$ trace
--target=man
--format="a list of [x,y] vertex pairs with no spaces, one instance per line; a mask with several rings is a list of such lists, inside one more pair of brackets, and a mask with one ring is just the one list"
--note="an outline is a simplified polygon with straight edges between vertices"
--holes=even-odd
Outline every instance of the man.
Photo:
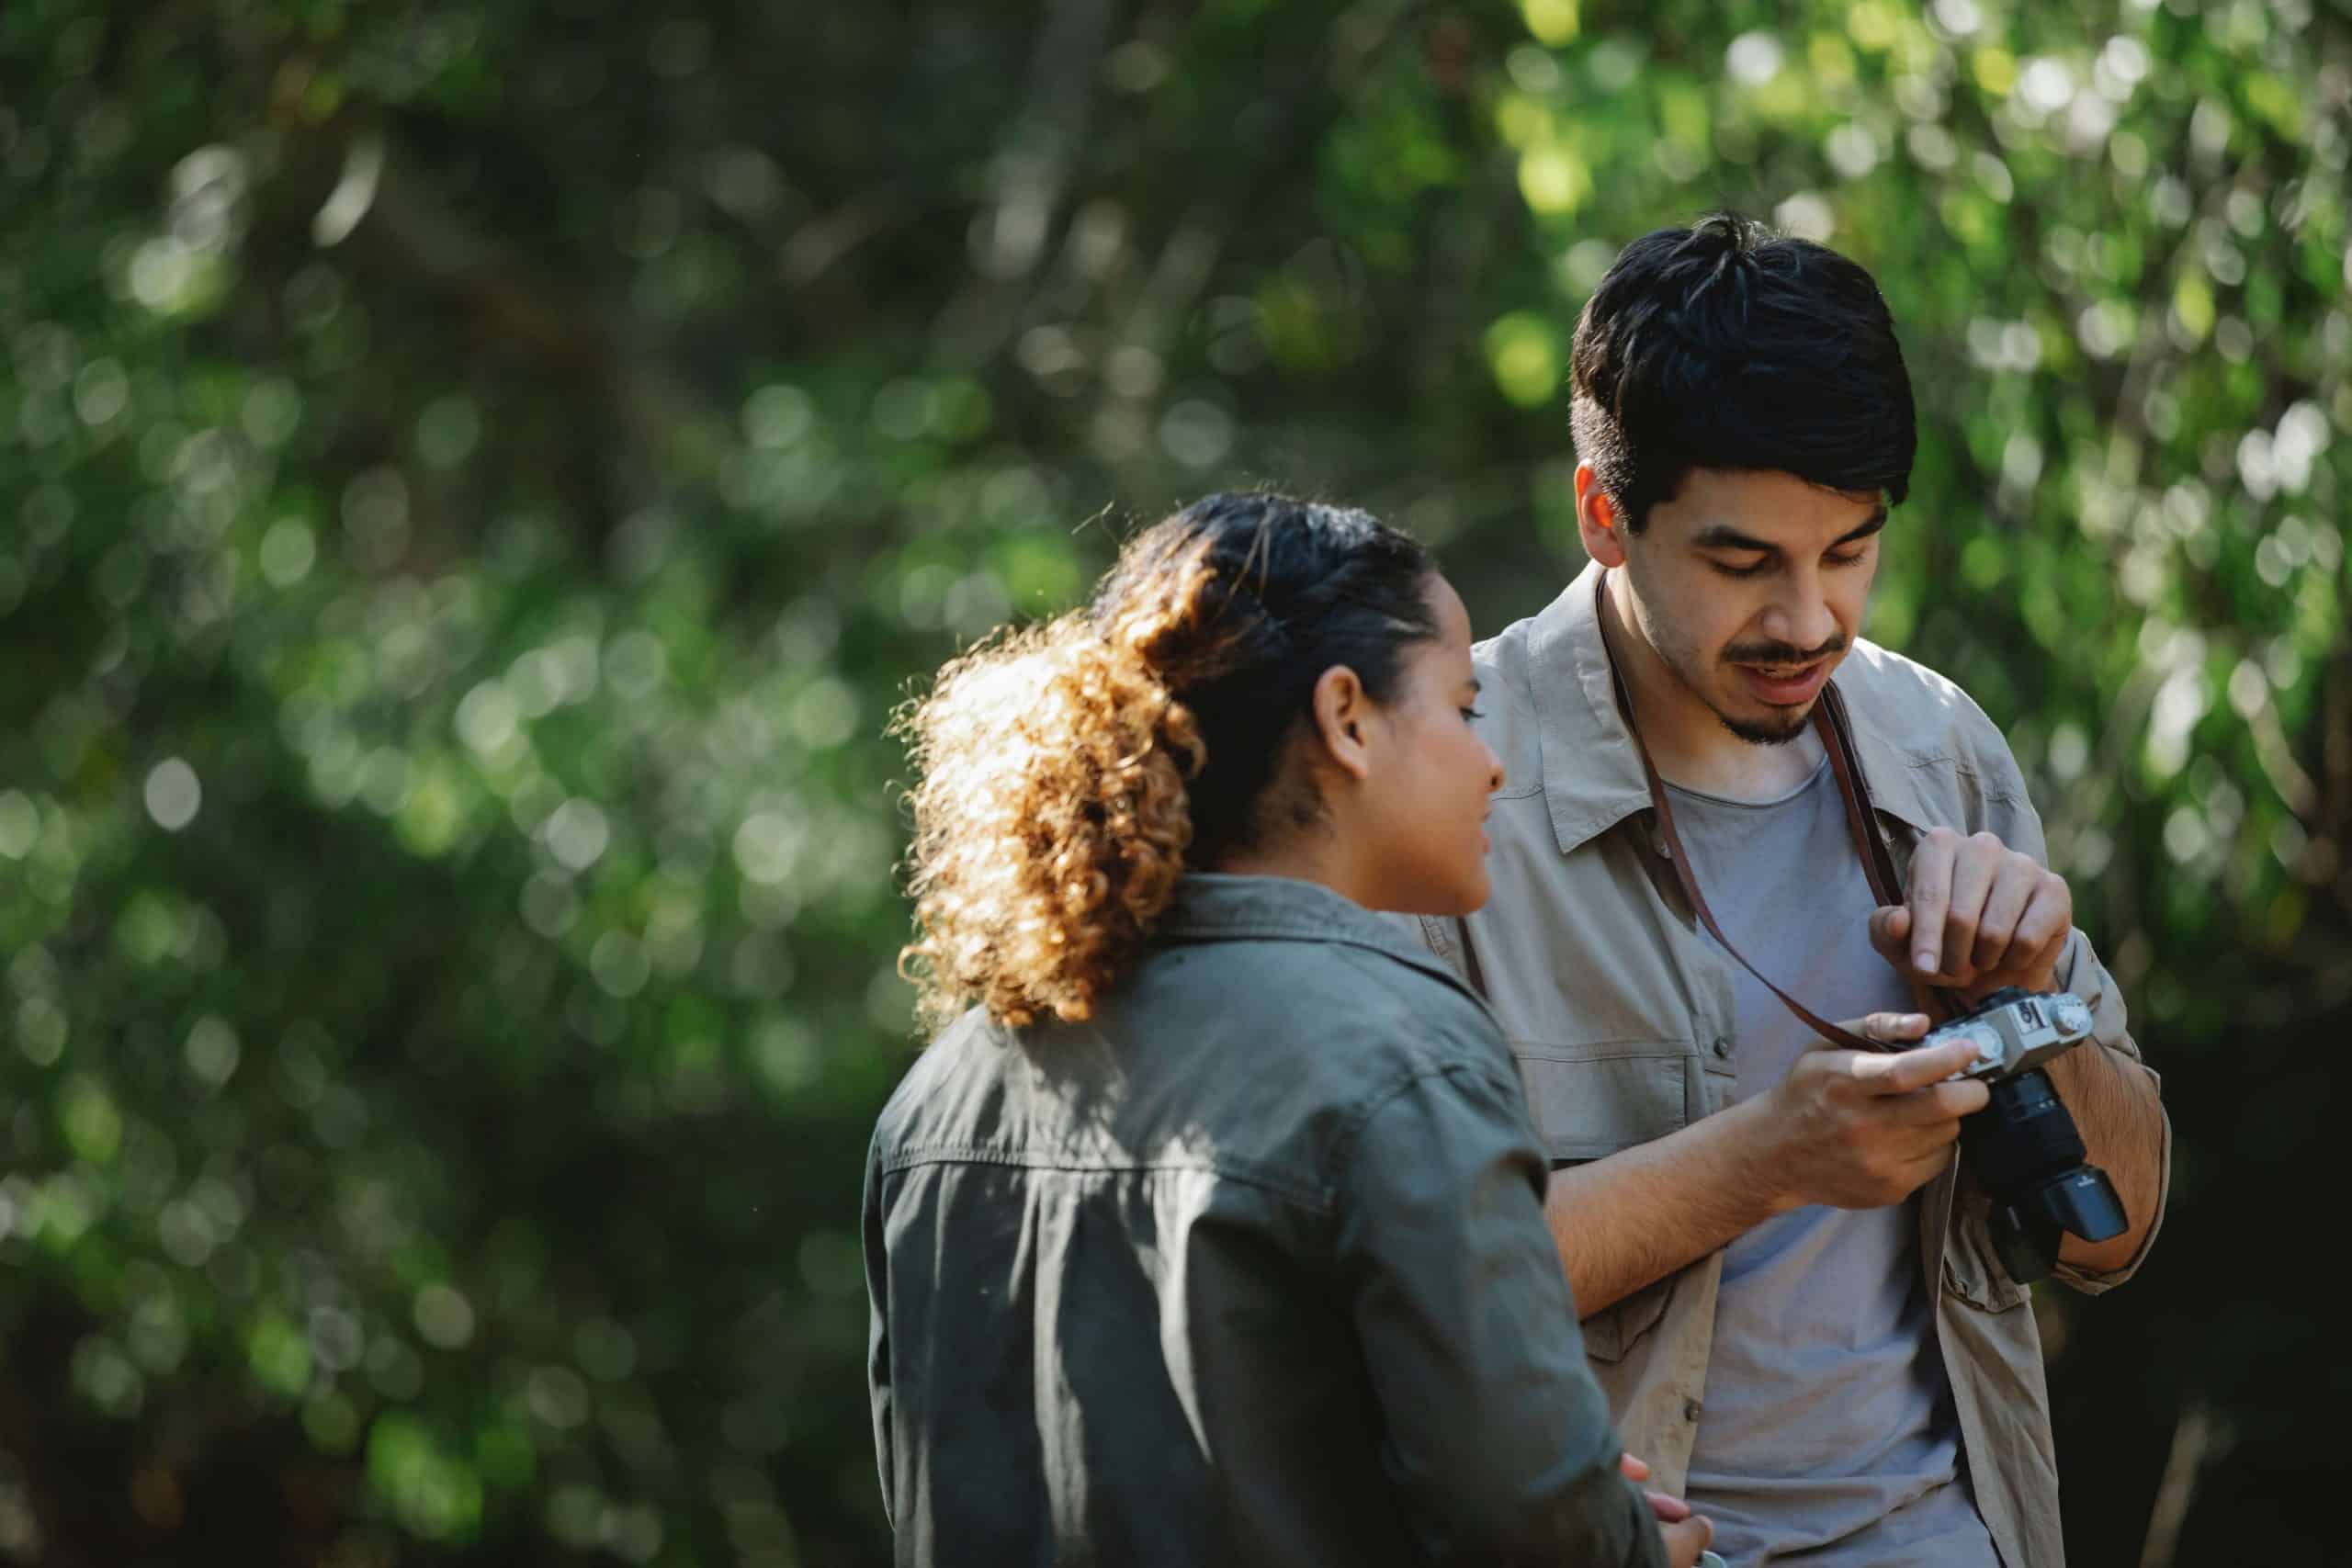
[[[1477,648],[1485,729],[1510,778],[1491,811],[1493,898],[1467,919],[1419,921],[1424,941],[1488,997],[1506,1026],[1555,1171],[1546,1202],[1595,1364],[1628,1446],[1718,1526],[1717,1549],[1737,1568],[2055,1568],[2063,1560],[2048,1404],[2033,1314],[1990,1246],[1984,1199],[1953,1155],[1962,1119],[1986,1102],[1981,1083],[1951,1081],[1965,1046],[1895,1054],[1834,1049],[1735,960],[1700,923],[1668,851],[1635,739],[1647,746],[1700,895],[1736,952],[1822,1019],[1848,1019],[1887,1045],[1919,1040],[1928,986],[1973,999],[2002,985],[2075,992],[2093,1007],[2095,1037],[2052,1066],[2052,1077],[2130,1217],[2126,1233],[2099,1245],[2065,1237],[2056,1277],[2093,1293],[2129,1277],[2158,1228],[2168,1176],[2169,1128],[2113,981],[2078,931],[2015,761],[1996,727],[1951,682],[1858,637],[1889,510],[1905,497],[1916,441],[1912,397],[1885,304],[1867,273],[1836,253],[1721,215],[1631,244],[1588,302],[1573,346],[1576,506],[1590,566],[1550,607]],[[1854,731],[1860,775],[1906,887],[1883,908],[1872,892],[1814,712],[1833,671]]]

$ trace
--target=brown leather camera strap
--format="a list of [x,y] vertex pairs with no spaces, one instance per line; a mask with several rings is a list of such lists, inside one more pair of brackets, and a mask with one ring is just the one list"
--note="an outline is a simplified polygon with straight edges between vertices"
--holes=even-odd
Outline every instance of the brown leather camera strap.
[[[1854,1032],[1824,1019],[1792,997],[1743,955],[1724,931],[1704,899],[1690,856],[1676,828],[1668,792],[1634,722],[1630,695],[1604,631],[1602,641],[1609,659],[1616,697],[1642,767],[1666,852],[1683,893],[1701,922],[1725,952],[1819,1036],[1845,1048],[1877,1052],[1902,1049]],[[1853,740],[1851,720],[1834,682],[1824,683],[1812,719],[1822,739],[1847,812],[1849,828],[1876,900],[1883,907],[1903,902],[1901,885],[1873,807]],[[1913,992],[1931,1017],[1947,1017],[1951,1010],[1939,995],[1915,984]],[[1605,592],[1606,572],[1602,573],[1596,592]]]

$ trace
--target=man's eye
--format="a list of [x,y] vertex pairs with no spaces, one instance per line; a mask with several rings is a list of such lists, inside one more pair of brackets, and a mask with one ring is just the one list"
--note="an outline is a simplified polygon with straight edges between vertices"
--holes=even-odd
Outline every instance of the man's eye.
[[1727,577],[1742,579],[1752,578],[1762,574],[1770,564],[1768,558],[1745,566],[1736,566],[1711,559],[1708,564],[1717,572]]
[[1484,711],[1474,707],[1464,707],[1459,710],[1465,721],[1476,720],[1485,716]]
[[1860,564],[1865,558],[1865,551],[1856,550],[1841,554],[1833,554],[1824,557],[1826,564],[1836,567],[1849,567]]

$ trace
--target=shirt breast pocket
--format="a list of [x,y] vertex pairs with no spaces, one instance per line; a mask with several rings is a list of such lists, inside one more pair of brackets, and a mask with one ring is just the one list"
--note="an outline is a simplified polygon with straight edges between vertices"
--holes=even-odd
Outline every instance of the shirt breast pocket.
[[[1532,1120],[1550,1159],[1556,1166],[1601,1158],[1668,1134],[1704,1113],[1705,1088],[1701,1060],[1687,1043],[1670,1040],[1622,1040],[1571,1043],[1514,1040],[1512,1043]],[[1583,1319],[1581,1326],[1587,1353],[1599,1361],[1617,1362],[1663,1318],[1676,1278],[1670,1275]]]
[[1549,1158],[1555,1164],[1600,1158],[1678,1131],[1703,1111],[1694,1051],[1680,1041],[1611,1041],[1568,1043],[1513,1040],[1512,1046],[1531,1114]]

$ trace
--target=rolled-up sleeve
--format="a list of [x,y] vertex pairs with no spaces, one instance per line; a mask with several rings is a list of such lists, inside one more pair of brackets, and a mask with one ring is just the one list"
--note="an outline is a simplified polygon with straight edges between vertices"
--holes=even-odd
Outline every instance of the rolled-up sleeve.
[[1368,1368],[1386,1423],[1385,1463],[1431,1532],[1437,1553],[1498,1553],[1510,1562],[1663,1565],[1664,1545],[1644,1496],[1617,1472],[1620,1448],[1601,1391],[1588,1370],[1572,1303],[1541,1207],[1547,1169],[1511,1082],[1470,1066],[1447,1066],[1410,1078],[1371,1103],[1340,1179],[1340,1256]]
[[[2160,1231],[2168,1200],[2172,1160],[2172,1129],[2161,1099],[2161,1081],[2129,1032],[2127,1008],[2120,988],[2098,956],[2086,934],[2074,928],[2054,970],[2058,987],[2082,998],[2093,1010],[2092,1043],[2113,1053],[2123,1071],[2145,1075],[2157,1095],[2158,1160],[2157,1211],[2131,1261],[2112,1271],[2089,1270],[2060,1260],[2052,1277],[2086,1294],[2098,1294],[2129,1280],[2141,1267]],[[2005,845],[2049,866],[2045,832],[2015,761],[2003,746],[1986,808],[1989,828]]]
[[2131,1260],[2114,1270],[2090,1270],[2060,1259],[2052,1277],[2086,1294],[2098,1294],[2129,1280],[2145,1261],[2162,1226],[2168,1202],[2173,1151],[2173,1135],[2169,1117],[2161,1101],[2161,1078],[2145,1062],[2140,1047],[2130,1033],[2127,1010],[2119,988],[2081,930],[2074,930],[2055,970],[2059,987],[2082,998],[2093,1012],[2092,1043],[2114,1053],[2123,1071],[2145,1074],[2157,1095],[2156,1116],[2159,1140],[2155,1213]]

